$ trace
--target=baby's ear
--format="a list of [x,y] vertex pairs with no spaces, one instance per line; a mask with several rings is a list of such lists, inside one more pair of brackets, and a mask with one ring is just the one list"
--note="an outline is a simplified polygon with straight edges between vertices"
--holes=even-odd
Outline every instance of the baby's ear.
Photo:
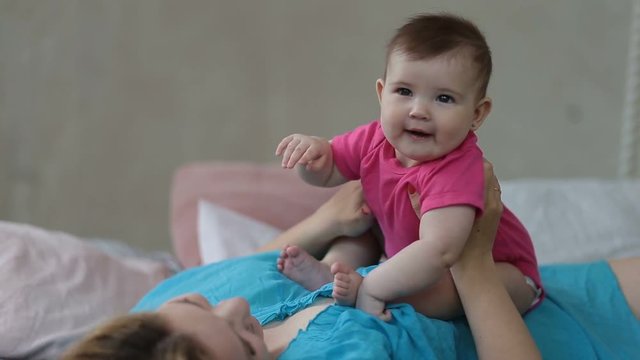
[[480,128],[483,123],[491,111],[492,107],[492,99],[488,97],[485,97],[479,101],[474,111],[474,117],[473,121],[470,128],[474,131]]
[[384,80],[382,79],[377,79],[376,84],[376,91],[379,102],[381,102],[382,98],[382,93],[384,89]]

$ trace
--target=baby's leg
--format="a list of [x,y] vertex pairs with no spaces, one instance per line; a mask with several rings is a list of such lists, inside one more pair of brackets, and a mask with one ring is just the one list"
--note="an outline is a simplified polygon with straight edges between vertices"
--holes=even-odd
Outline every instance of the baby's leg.
[[[393,302],[400,303],[409,303],[419,312],[430,317],[444,319],[451,319],[456,317],[462,315],[462,307],[452,280],[450,275],[447,271],[448,276],[443,276],[441,280],[427,290],[417,293],[413,295],[401,298]],[[334,275],[334,282],[333,297],[338,304],[346,306],[355,306],[359,288],[363,280],[362,276],[356,272],[349,265],[341,263],[334,263],[331,267],[331,271]]]
[[335,263],[342,263],[348,265],[354,269],[364,266],[376,264],[379,262],[382,251],[382,247],[378,240],[374,235],[372,231],[368,231],[357,237],[342,237],[335,240],[331,245],[328,251],[321,261],[329,266]]
[[333,296],[338,304],[348,306],[354,306],[356,301],[357,292],[363,277],[353,270],[359,267],[377,264],[380,259],[382,251],[382,245],[372,231],[368,231],[357,238],[343,238],[339,239],[333,244],[328,252],[323,259],[322,262],[330,266],[331,272],[333,276],[334,285]]
[[621,289],[626,300],[635,316],[640,320],[640,257],[631,257],[629,258],[612,260],[608,261],[613,271],[616,276]]
[[333,280],[333,276],[330,271],[330,266],[316,259],[303,249],[295,245],[287,245],[281,252],[276,264],[277,268],[286,276],[311,291],[312,291]]
[[[464,314],[462,306],[450,272],[447,271],[443,277],[434,285],[423,291],[407,297],[400,299],[394,302],[405,302],[411,304],[419,312],[429,317],[444,320],[450,320],[458,317]],[[520,271],[513,265],[506,263],[496,263],[497,270],[504,284],[507,291],[521,314],[527,311],[530,307],[535,297],[535,292],[526,282],[524,277]]]
[[452,278],[448,270],[436,283],[429,288],[415,294],[398,299],[393,302],[400,303],[408,303],[412,305],[416,311],[428,317],[444,320],[450,320],[458,317],[464,314],[461,302]]
[[500,262],[496,262],[496,267],[504,285],[511,298],[519,312],[522,314],[529,310],[536,296],[535,290],[526,282],[525,277],[519,269],[510,263]]
[[331,263],[340,262],[355,268],[377,263],[381,252],[379,244],[371,232],[368,231],[358,237],[342,237],[333,241],[327,253],[321,261],[317,260],[301,247],[294,245],[291,246],[287,245],[282,251],[277,261],[277,269],[291,279],[297,282],[309,290],[315,290],[321,286],[333,280],[333,276],[330,270]]
[[334,276],[332,296],[339,305],[350,306],[355,306],[357,298],[358,290],[363,280],[363,277],[347,264],[336,262],[331,267],[331,272]]
[[380,238],[375,235],[375,228],[366,232],[359,237],[355,238],[341,238],[335,241],[323,259],[322,262],[330,266],[330,271],[333,275],[334,287],[332,295],[338,304],[346,306],[355,306],[358,290],[363,278],[353,269],[363,266],[373,265],[379,262],[382,252],[382,243]]

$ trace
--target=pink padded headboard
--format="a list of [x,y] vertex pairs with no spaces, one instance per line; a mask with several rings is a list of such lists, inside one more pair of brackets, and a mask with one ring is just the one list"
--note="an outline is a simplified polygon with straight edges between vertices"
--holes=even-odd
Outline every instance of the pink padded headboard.
[[198,266],[201,262],[197,240],[197,201],[202,198],[272,225],[281,229],[288,228],[310,214],[337,190],[320,188],[305,184],[293,170],[286,170],[275,164],[262,164],[235,162],[201,162],[188,164],[179,168],[174,175],[171,194],[171,229],[174,251],[184,267]]

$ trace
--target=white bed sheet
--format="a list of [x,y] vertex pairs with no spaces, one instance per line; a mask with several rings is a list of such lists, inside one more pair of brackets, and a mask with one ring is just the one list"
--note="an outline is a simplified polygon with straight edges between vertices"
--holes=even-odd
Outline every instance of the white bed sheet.
[[522,221],[531,235],[540,264],[564,262],[580,262],[598,259],[640,256],[640,181],[591,179],[564,179],[558,180],[542,179],[503,181],[503,201]]

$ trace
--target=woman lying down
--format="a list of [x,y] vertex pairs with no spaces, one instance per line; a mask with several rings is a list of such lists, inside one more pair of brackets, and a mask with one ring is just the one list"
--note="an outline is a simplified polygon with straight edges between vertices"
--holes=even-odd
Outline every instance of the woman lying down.
[[[476,221],[468,243],[459,261],[450,268],[466,317],[452,321],[442,321],[425,317],[406,304],[389,304],[392,320],[384,321],[354,308],[336,305],[331,297],[334,284],[328,283],[312,293],[285,277],[276,267],[279,251],[270,251],[186,270],[166,280],[146,295],[134,308],[131,314],[114,319],[97,328],[67,352],[63,359],[298,359],[459,359],[503,359],[640,358],[640,257],[583,264],[543,266],[541,272],[548,296],[539,307],[522,318],[501,282],[491,255],[492,245],[502,208],[499,192],[492,190],[499,185],[489,164],[485,169],[486,184],[485,211]],[[326,248],[337,235],[355,235],[369,226],[371,221],[361,210],[363,205],[360,193],[346,187],[313,214],[261,250],[271,250],[295,239],[297,245],[318,244],[317,239],[330,239],[322,243]],[[357,270],[365,276],[375,266]],[[304,248],[313,254],[323,249]],[[342,229],[342,234],[331,233],[336,228]]]

